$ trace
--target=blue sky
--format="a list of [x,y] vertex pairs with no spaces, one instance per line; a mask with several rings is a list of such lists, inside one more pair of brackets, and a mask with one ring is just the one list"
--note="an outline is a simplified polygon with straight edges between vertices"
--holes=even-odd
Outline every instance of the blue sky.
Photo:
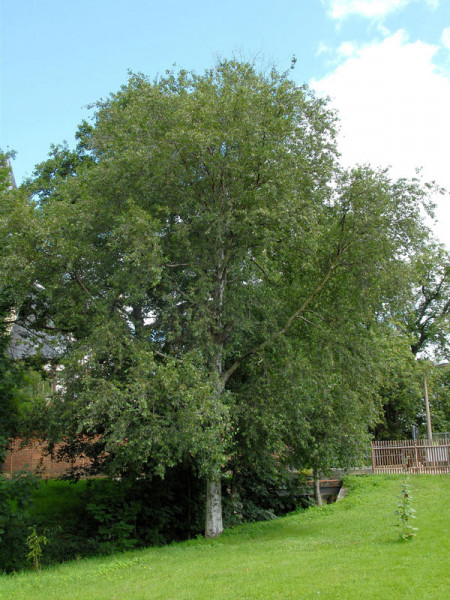
[[[35,164],[45,159],[51,144],[66,140],[72,145],[77,124],[90,113],[85,106],[117,90],[127,80],[127,70],[140,71],[152,77],[175,65],[200,72],[214,63],[217,56],[227,57],[234,53],[245,58],[259,57],[283,70],[289,67],[293,54],[299,60],[291,76],[299,83],[309,83],[318,94],[331,96],[341,116],[340,146],[343,163],[369,162],[375,165],[391,166],[395,176],[412,176],[415,167],[423,166],[424,176],[450,188],[450,0],[277,0],[182,1],[126,0],[0,0],[1,65],[0,82],[0,147],[15,149],[18,153],[13,165],[17,182],[32,173]],[[439,199],[437,234],[450,247],[450,199]]]

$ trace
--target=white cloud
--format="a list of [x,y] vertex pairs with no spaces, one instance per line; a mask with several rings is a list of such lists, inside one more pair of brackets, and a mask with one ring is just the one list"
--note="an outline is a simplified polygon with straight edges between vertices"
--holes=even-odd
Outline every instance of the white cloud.
[[450,49],[450,27],[448,27],[443,30],[441,37],[442,44],[448,49]]
[[338,50],[338,54],[342,57],[349,57],[353,55],[355,53],[356,49],[355,44],[351,43],[353,42],[344,42],[339,46]]
[[330,47],[326,44],[324,42],[320,42],[317,49],[316,54],[316,56],[319,56],[330,51]]
[[[333,19],[341,20],[352,15],[356,15],[368,18],[382,18],[390,13],[403,8],[415,0],[324,0],[328,7],[328,13]],[[432,8],[437,8],[440,0],[420,0],[425,2]]]
[[[371,44],[359,49],[331,73],[319,81],[313,80],[310,85],[318,94],[331,96],[334,106],[339,110],[341,121],[341,131],[339,137],[339,146],[344,164],[349,165],[368,162],[375,166],[392,166],[394,176],[413,176],[415,167],[423,167],[424,176],[428,179],[434,179],[441,185],[450,190],[450,172],[448,154],[450,135],[450,79],[433,64],[433,58],[439,47],[419,41],[410,43],[404,31],[399,31],[381,42]],[[450,246],[450,198],[441,201],[438,212],[439,223],[438,235]]]

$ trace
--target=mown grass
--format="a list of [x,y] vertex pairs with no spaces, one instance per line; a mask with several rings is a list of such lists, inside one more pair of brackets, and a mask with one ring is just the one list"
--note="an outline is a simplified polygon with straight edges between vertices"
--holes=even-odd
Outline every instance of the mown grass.
[[37,573],[25,573],[0,577],[0,599],[25,600],[139,600],[143,599],[182,600],[332,599],[399,600],[403,598],[445,600],[450,597],[448,573],[449,561],[449,520],[448,501],[450,490],[450,476],[411,476],[417,518],[418,536],[411,542],[399,541],[395,511],[402,477],[388,476],[349,477],[348,483],[350,490],[346,499],[337,504],[312,509],[270,522],[246,525],[228,531],[218,540],[197,540],[111,556],[68,563]]

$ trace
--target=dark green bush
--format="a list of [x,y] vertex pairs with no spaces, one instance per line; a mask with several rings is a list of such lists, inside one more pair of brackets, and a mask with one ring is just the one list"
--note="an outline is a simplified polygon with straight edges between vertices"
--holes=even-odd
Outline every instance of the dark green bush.
[[[205,482],[196,477],[189,465],[181,465],[167,471],[165,478],[111,480],[107,479],[83,480],[73,483],[66,481],[39,481],[32,477],[22,475],[10,482],[4,479],[0,479],[0,529],[4,529],[1,541],[0,570],[8,572],[29,567],[26,560],[27,550],[26,541],[30,527],[34,527],[39,535],[44,535],[47,541],[42,556],[42,566],[78,558],[189,539],[202,533],[204,528]],[[262,520],[276,517],[298,507],[301,502],[298,481],[287,473],[282,476],[264,477],[248,467],[234,474],[223,486],[225,526],[232,526],[240,522]]]
[[16,477],[12,482],[0,477],[0,571],[10,572],[28,567],[26,540],[31,526],[40,534],[45,535],[47,542],[43,551],[42,566],[87,556],[105,554],[137,547],[162,544],[197,536],[203,529],[204,484],[195,477],[189,467],[181,466],[167,472],[165,478],[142,479],[131,481],[124,479],[119,481],[104,479],[79,481],[75,483],[64,481],[40,481],[29,475]]
[[247,465],[241,467],[234,472],[224,493],[224,517],[226,526],[232,526],[240,522],[251,522],[272,519],[302,507],[306,508],[310,503],[305,496],[301,479],[297,476],[285,469],[281,469],[277,472],[273,470],[269,473],[260,471]]
[[27,567],[27,551],[26,540],[29,534],[30,518],[30,513],[33,502],[33,494],[39,482],[33,475],[24,472],[17,474],[13,479],[9,480],[0,475],[0,571],[8,572]]

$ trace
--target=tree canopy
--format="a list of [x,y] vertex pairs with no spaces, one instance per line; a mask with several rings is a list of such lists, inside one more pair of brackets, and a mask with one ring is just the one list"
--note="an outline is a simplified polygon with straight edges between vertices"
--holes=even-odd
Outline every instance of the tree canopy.
[[[21,303],[23,319],[32,314],[33,326],[65,337],[60,347],[63,385],[48,408],[47,435],[53,440],[65,438],[69,449],[93,457],[93,468],[112,474],[150,475],[189,460],[208,481],[206,534],[220,534],[220,480],[224,471],[236,478],[247,465],[262,469],[274,461],[317,469],[327,469],[333,461],[349,465],[365,447],[368,426],[376,423],[380,408],[379,386],[386,369],[386,354],[379,350],[395,328],[394,318],[410,303],[414,265],[428,243],[429,233],[422,220],[422,209],[430,210],[429,189],[418,181],[392,180],[388,171],[362,166],[346,171],[339,167],[335,138],[336,117],[325,102],[274,69],[264,74],[246,62],[225,59],[203,74],[171,71],[154,81],[135,73],[119,91],[93,106],[93,122],[80,125],[77,150],[55,145],[50,160],[39,165],[3,222],[17,258],[2,262],[10,277],[23,277],[25,264],[28,280],[40,284]],[[19,216],[27,225],[26,240],[15,239]]]

